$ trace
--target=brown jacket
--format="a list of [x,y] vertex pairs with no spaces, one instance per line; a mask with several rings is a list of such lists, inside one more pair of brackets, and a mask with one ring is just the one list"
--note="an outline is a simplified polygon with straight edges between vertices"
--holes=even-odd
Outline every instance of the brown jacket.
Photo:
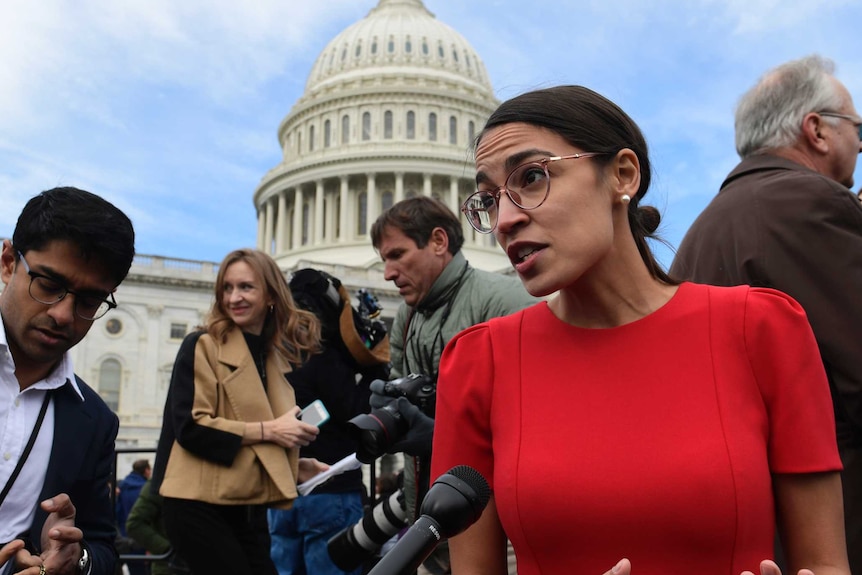
[[[193,334],[187,338],[194,345],[192,422],[214,432],[213,437],[224,438],[225,451],[216,457],[205,458],[186,449],[174,437],[159,493],[164,496],[226,505],[237,504],[266,504],[273,507],[289,508],[297,495],[298,449],[285,449],[273,443],[262,443],[245,446],[240,445],[246,422],[270,421],[296,406],[294,392],[284,376],[292,368],[275,350],[268,354],[266,365],[267,386],[265,391],[242,331],[235,329],[228,333],[226,343],[218,345],[209,334]],[[176,386],[184,384],[175,367],[171,394],[177,394]],[[172,416],[166,408],[166,419]]]
[[802,305],[813,328],[832,389],[836,412],[839,444],[862,445],[862,306],[859,302],[862,295],[862,204],[848,188],[818,173],[786,159],[765,154],[744,159],[727,177],[718,194],[694,222],[682,241],[670,270],[674,277],[707,284],[728,286],[744,284],[777,289],[790,295]]

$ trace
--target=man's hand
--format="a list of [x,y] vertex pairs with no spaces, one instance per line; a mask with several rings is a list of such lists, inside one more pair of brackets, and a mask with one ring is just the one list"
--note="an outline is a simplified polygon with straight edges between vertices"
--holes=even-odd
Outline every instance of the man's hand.
[[81,543],[83,532],[75,526],[76,509],[67,494],[60,494],[40,503],[42,509],[49,513],[41,533],[41,559],[45,566],[47,572],[53,575],[74,575],[77,571],[77,563],[82,554]]
[[33,565],[15,573],[18,575],[37,575],[40,571],[41,560],[39,557],[30,555],[24,548],[25,544],[22,539],[16,539],[4,545],[0,551],[0,567],[3,566],[20,552],[22,556],[18,560],[25,559],[25,563],[18,563],[18,567],[23,567],[26,565]]
[[369,385],[369,390],[371,391],[371,395],[369,401],[370,406],[374,409],[380,408],[394,401],[392,397],[384,394],[384,390],[386,382],[381,379],[374,379]]
[[390,452],[403,452],[415,456],[426,456],[430,455],[432,448],[434,420],[426,415],[405,397],[401,397],[395,400],[397,409],[407,422],[409,427],[405,437],[392,445]]

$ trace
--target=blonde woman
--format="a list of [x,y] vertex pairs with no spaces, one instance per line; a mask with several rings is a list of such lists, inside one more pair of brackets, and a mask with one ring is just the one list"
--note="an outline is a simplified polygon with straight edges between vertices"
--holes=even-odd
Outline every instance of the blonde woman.
[[319,429],[296,418],[299,410],[285,374],[319,348],[320,326],[314,314],[296,308],[286,280],[272,258],[258,250],[242,249],[229,253],[220,265],[215,287],[215,299],[204,330],[189,334],[181,345],[172,374],[152,484],[164,498],[163,516],[169,540],[194,573],[275,574],[276,570],[270,558],[270,542],[266,519],[266,507],[288,508],[297,496],[296,484],[327,467],[316,460],[299,460],[299,448],[314,440]]

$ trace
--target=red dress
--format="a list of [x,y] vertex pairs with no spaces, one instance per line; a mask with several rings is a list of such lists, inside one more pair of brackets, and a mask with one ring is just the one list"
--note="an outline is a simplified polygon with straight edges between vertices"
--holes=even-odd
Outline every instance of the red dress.
[[777,291],[747,287],[721,288],[685,283],[665,306],[636,322],[610,329],[581,329],[558,320],[544,303],[466,330],[450,342],[441,361],[433,454],[433,477],[463,463],[479,470],[491,484],[502,523],[516,550],[519,575],[601,575],[623,557],[631,558],[636,575],[701,574],[737,575],[746,569],[758,572],[759,561],[773,556],[774,514],[771,474],[840,471],[829,390],[818,349],[802,308],[789,297]]

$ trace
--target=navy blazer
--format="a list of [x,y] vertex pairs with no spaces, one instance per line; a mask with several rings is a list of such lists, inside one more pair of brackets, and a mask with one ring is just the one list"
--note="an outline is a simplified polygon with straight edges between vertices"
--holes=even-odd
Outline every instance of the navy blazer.
[[[68,494],[76,508],[75,525],[83,531],[83,538],[91,556],[91,575],[114,575],[117,555],[114,546],[116,531],[109,483],[113,466],[115,442],[119,425],[118,419],[93,389],[77,378],[78,386],[85,401],[80,398],[69,381],[53,393],[54,419],[55,423],[53,445],[43,488],[39,498],[40,502],[61,493]],[[47,514],[39,506],[28,536],[37,551],[41,551],[41,533]]]

